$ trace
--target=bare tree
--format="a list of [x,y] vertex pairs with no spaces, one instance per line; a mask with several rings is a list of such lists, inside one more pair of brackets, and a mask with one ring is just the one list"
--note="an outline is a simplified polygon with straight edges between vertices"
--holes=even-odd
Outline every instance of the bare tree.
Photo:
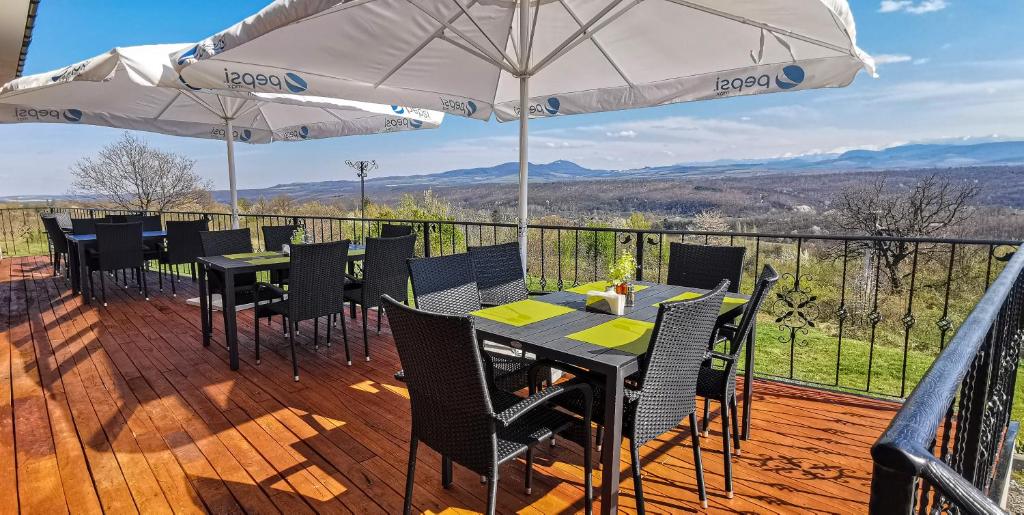
[[[911,237],[935,237],[948,236],[952,229],[961,225],[973,216],[971,204],[980,191],[976,184],[964,181],[955,182],[940,178],[934,174],[920,179],[911,186],[890,187],[884,176],[867,185],[851,187],[842,190],[832,199],[834,224],[847,233],[904,238]],[[851,242],[849,248],[853,255],[861,254],[866,249],[874,250],[888,278],[893,291],[899,291],[908,273],[903,265],[914,255],[915,243],[905,241]],[[917,256],[930,253],[933,249],[920,246]]]
[[125,132],[120,139],[106,146],[94,157],[83,158],[73,165],[71,172],[75,179],[72,187],[79,192],[99,196],[122,209],[144,211],[162,211],[187,204],[201,203],[207,196],[210,184],[193,171],[195,161],[184,156],[162,151],[151,146],[145,141]]
[[730,228],[728,223],[722,212],[718,210],[705,210],[696,214],[692,223],[688,226],[688,230],[702,232],[727,232]]

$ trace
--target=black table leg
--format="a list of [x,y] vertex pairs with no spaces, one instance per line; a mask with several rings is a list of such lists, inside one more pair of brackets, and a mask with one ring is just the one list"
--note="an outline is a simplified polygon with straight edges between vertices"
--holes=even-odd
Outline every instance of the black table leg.
[[68,262],[66,268],[66,272],[71,282],[72,294],[81,294],[78,262],[77,243],[70,240],[68,242],[69,246],[68,257]]
[[78,263],[78,270],[79,277],[78,281],[79,285],[79,290],[82,294],[86,304],[91,303],[91,292],[86,291],[89,275],[88,265],[86,257],[86,250],[87,244],[84,242],[78,242],[76,245],[76,251]]
[[606,420],[602,457],[602,478],[600,502],[602,514],[616,514],[619,493],[623,406],[623,378],[619,370],[606,375],[604,409]]
[[225,324],[225,335],[229,352],[230,370],[239,370],[239,360],[237,332],[237,314],[235,308],[235,300],[234,273],[229,270],[224,272],[224,286],[222,296],[222,309],[224,310]]
[[[751,325],[750,332],[747,337],[746,355],[746,359],[744,375],[743,400],[743,417],[742,440],[748,440],[750,432],[750,421],[752,402],[755,353],[756,331],[756,320],[751,320]],[[738,417],[738,414],[733,415]]]
[[[204,347],[209,346],[212,332],[212,321],[209,316],[208,293],[208,284],[207,271],[205,266],[198,266],[199,292],[200,306],[201,324],[203,343]],[[172,281],[176,279],[172,276]]]

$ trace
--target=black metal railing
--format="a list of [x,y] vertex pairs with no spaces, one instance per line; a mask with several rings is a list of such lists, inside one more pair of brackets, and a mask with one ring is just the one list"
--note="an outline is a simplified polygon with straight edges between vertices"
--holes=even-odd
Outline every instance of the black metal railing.
[[1011,419],[1024,326],[1024,253],[1018,253],[1011,260],[910,395],[872,450],[874,461],[870,513],[1004,513],[1000,507],[1017,432],[1018,424]]
[[[625,249],[637,257],[636,278],[659,282],[666,279],[670,244],[684,242],[745,246],[747,250],[741,291],[749,291],[760,267],[769,262],[784,275],[759,321],[755,369],[757,376],[879,396],[902,398],[915,386],[1013,254],[1018,242],[1009,240],[952,239],[689,231],[640,228],[533,224],[529,226],[528,279],[533,290],[558,290],[605,278],[610,264]],[[359,241],[378,234],[384,223],[412,225],[417,235],[417,255],[442,255],[466,251],[466,247],[516,241],[516,224],[452,220],[372,219],[345,217],[265,214],[242,214],[241,226],[251,228],[255,247],[262,247],[262,225],[301,224],[316,242],[346,238]],[[13,255],[46,254],[47,240],[37,214],[44,209],[0,209],[0,248]],[[165,221],[207,217],[213,230],[230,228],[230,214],[221,212],[162,212]],[[101,217],[110,212],[96,209],[62,208],[74,217]]]

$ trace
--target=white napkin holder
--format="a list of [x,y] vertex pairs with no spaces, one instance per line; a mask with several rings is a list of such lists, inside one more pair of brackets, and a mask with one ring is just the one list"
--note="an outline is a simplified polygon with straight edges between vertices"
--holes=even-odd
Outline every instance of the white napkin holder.
[[615,293],[614,290],[602,291],[587,291],[586,300],[586,310],[621,316],[625,314],[626,300],[625,295]]
[[288,244],[283,244],[281,249],[283,254],[286,255],[290,255],[290,245]]

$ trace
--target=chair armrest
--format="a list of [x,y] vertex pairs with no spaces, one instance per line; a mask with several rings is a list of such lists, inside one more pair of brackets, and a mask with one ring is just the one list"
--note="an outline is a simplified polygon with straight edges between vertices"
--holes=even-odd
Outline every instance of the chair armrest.
[[584,417],[588,426],[592,417],[593,391],[588,383],[581,381],[560,384],[546,388],[533,394],[494,416],[498,428],[506,428],[523,416],[540,406],[545,406],[549,400],[562,395],[575,392],[582,394],[584,398]]
[[264,289],[268,289],[269,290],[278,296],[283,297],[287,292],[283,289],[269,283],[262,282],[258,282],[253,285],[253,289],[255,302],[259,303],[259,292]]

